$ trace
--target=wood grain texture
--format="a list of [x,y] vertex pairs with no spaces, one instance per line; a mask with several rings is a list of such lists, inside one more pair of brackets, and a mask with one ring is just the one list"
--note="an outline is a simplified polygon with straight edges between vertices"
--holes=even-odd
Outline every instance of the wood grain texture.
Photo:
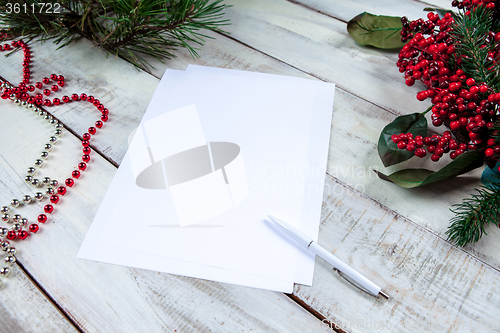
[[[350,332],[421,332],[430,325],[432,331],[486,332],[499,331],[494,319],[499,317],[500,302],[498,298],[499,230],[490,227],[487,237],[464,250],[454,248],[443,240],[450,215],[449,206],[459,201],[478,184],[478,172],[472,173],[456,181],[439,184],[428,189],[403,190],[377,179],[371,169],[390,171],[382,167],[376,152],[376,143],[381,129],[397,115],[424,110],[425,106],[414,98],[417,87],[407,88],[394,64],[398,54],[355,45],[346,33],[344,21],[364,10],[389,15],[421,16],[420,8],[429,4],[414,1],[373,3],[369,2],[256,0],[243,2],[231,1],[229,37],[208,33],[214,37],[200,52],[202,58],[196,62],[184,51],[166,65],[156,62],[152,77],[117,59],[106,59],[104,53],[84,41],[57,51],[51,43],[34,44],[34,75],[40,78],[55,72],[68,78],[64,93],[87,92],[105,101],[112,115],[104,131],[96,136],[94,146],[105,158],[96,155],[85,178],[65,200],[53,223],[48,223],[38,236],[23,244],[19,257],[25,267],[82,329],[89,332],[125,331],[233,332],[237,331],[306,332],[328,331],[328,327],[283,295],[259,290],[73,259],[80,245],[115,170],[108,160],[117,165],[125,154],[128,135],[138,123],[165,68],[183,69],[190,63],[326,80],[337,83],[328,170],[336,178],[327,177],[320,234],[320,243],[387,289],[392,299],[385,303],[358,292],[334,274],[329,266],[318,258],[313,287],[296,286],[294,296],[318,313]],[[5,162],[0,173],[2,202],[25,192],[24,171],[40,150],[37,137],[45,133],[40,118],[13,116],[7,119],[12,127],[0,134],[1,152]],[[86,104],[74,103],[53,109],[53,113],[79,137],[95,120],[97,112]],[[51,159],[49,168],[59,180],[76,164],[79,139],[67,133],[54,156],[64,152],[64,160]],[[7,59],[0,58],[0,75],[14,82],[19,81],[19,54]],[[13,295],[14,309],[28,308],[24,300]],[[2,320],[16,328],[16,319],[10,311]],[[40,309],[40,316],[55,311],[49,307]],[[41,209],[30,205],[30,214],[36,214]],[[448,0],[431,1],[444,7]],[[424,323],[423,330],[414,323]]]
[[296,285],[294,294],[347,332],[485,332],[500,331],[500,292],[500,271],[458,248],[454,247],[407,219],[382,206],[374,200],[361,194],[331,177],[326,178],[325,193],[319,237],[320,244],[356,269],[366,274],[383,288],[391,296],[389,300],[377,299],[357,290],[333,272],[330,265],[317,258],[313,286],[309,287]]

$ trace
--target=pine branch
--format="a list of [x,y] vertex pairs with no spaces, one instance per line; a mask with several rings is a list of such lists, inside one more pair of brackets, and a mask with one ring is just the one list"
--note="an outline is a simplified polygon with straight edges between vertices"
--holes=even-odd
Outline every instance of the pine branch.
[[458,246],[464,246],[471,243],[476,242],[485,234],[485,227],[491,223],[497,225],[500,214],[500,180],[496,181],[477,190],[477,194],[474,194],[469,198],[464,199],[462,203],[453,206],[451,210],[455,215],[446,233],[448,236],[448,240],[454,243]]
[[[7,32],[12,37],[22,37],[29,40],[46,40],[51,39],[62,47],[81,38],[86,38],[109,53],[126,59],[136,66],[146,69],[152,67],[146,59],[150,58],[162,61],[174,57],[173,51],[179,48],[186,48],[194,57],[198,56],[196,46],[203,46],[205,38],[212,38],[201,32],[204,30],[219,31],[222,26],[229,24],[229,20],[223,19],[224,11],[228,6],[224,5],[221,0],[171,0],[92,0],[88,1],[68,0],[46,0],[53,6],[61,6],[58,12],[50,12],[40,11],[38,0],[0,0],[0,27],[7,27],[1,32]],[[14,6],[21,9],[16,12],[11,11]]]
[[500,87],[499,66],[488,57],[489,53],[495,49],[496,45],[488,41],[488,33],[491,31],[493,22],[491,15],[491,11],[483,6],[478,6],[469,16],[463,13],[455,16],[455,22],[452,26],[452,31],[450,35],[455,46],[455,64],[460,64],[460,68],[463,69],[467,76],[475,79],[477,83],[485,83],[496,92]]

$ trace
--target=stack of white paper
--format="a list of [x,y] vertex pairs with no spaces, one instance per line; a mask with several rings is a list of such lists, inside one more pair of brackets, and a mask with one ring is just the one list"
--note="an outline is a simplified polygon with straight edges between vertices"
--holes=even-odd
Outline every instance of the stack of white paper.
[[80,258],[290,293],[294,283],[312,285],[314,256],[271,225],[265,218],[270,213],[286,220],[317,240],[329,142],[334,93],[334,84],[274,75],[195,66],[189,66],[186,71],[166,70],[139,127],[131,137],[129,149],[112,182],[78,254]]

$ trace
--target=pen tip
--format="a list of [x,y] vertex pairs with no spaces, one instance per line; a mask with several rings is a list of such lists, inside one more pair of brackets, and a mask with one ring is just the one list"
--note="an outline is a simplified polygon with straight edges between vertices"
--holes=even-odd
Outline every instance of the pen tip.
[[386,299],[389,299],[389,297],[386,293],[381,290],[380,290],[378,295],[379,295]]

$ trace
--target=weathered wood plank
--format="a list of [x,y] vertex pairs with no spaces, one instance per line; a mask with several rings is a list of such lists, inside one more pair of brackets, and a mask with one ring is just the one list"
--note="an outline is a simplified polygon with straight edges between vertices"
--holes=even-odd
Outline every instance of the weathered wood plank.
[[[92,161],[72,191],[64,196],[56,209],[53,221],[42,226],[42,230],[20,246],[19,258],[30,273],[85,332],[111,331],[130,332],[139,330],[143,332],[174,331],[188,332],[213,331],[253,331],[286,332],[291,318],[300,318],[312,325],[319,321],[284,294],[187,278],[118,266],[78,260],[75,256],[116,168],[95,152]],[[100,95],[95,95],[104,101],[110,96],[110,110],[116,114],[96,137],[97,148],[105,142],[115,150],[103,146],[101,151],[109,156],[118,156],[126,150],[127,130],[137,125],[147,105],[146,95],[132,101],[137,86],[148,94],[154,93],[157,79],[123,64],[122,60],[104,59],[103,53],[97,50],[89,53],[89,43],[68,47],[68,57],[58,57],[60,64],[66,64],[69,71],[62,74],[68,77],[67,86],[77,81],[84,88],[86,82],[76,76],[81,72],[88,78],[95,78],[89,89],[104,84]],[[31,190],[23,182],[26,169],[38,155],[51,131],[35,113],[2,101],[2,121],[6,128],[0,135],[2,155],[6,162],[6,167],[0,176],[3,202]],[[77,163],[81,154],[81,141],[70,133],[66,133],[42,171],[61,181],[66,178]],[[80,105],[74,103],[53,112],[66,124],[79,134],[97,118],[89,107],[80,109]],[[88,64],[98,60],[105,64],[71,72],[72,63]],[[41,210],[42,204],[33,204],[25,208],[32,221]],[[117,83],[128,80],[133,75],[135,83],[126,87]],[[25,303],[13,298],[17,309]],[[108,72],[101,75],[101,66],[108,67]],[[36,53],[38,61],[42,59],[44,52]],[[15,322],[15,318],[5,317],[6,322]],[[44,53],[47,58],[54,55]],[[46,73],[54,70],[48,67]]]
[[[378,299],[357,290],[333,272],[330,265],[320,259],[316,260],[313,287],[296,285],[294,294],[310,306],[347,332],[483,332],[500,331],[500,272],[458,248],[452,246],[421,227],[331,177],[327,177],[319,238],[319,243],[346,262],[378,283],[391,296],[389,300]],[[297,327],[307,328],[307,323],[296,322]]]

